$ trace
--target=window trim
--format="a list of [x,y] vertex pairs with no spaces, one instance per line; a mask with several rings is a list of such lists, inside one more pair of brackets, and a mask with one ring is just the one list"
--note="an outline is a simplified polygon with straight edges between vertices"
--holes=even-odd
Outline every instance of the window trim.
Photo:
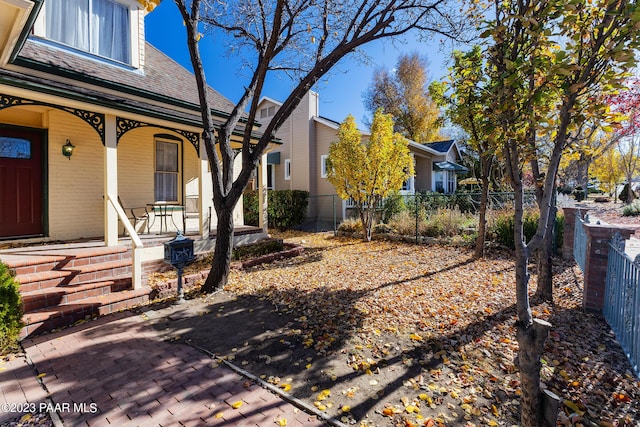
[[[153,165],[153,178],[154,182],[153,195],[154,202],[166,202],[172,204],[178,204],[182,199],[182,167],[183,169],[182,160],[182,140],[178,139],[168,138],[160,136],[154,136],[154,147],[153,154],[154,158]],[[177,149],[177,170],[175,173],[177,182],[176,183],[176,200],[156,200],[156,188],[155,183],[156,175],[159,171],[157,169],[157,143],[166,143],[175,144]],[[169,173],[165,171],[161,171],[159,172]]]
[[81,55],[109,62],[109,63],[116,64],[137,69],[141,67],[141,51],[140,46],[141,42],[140,29],[141,12],[136,2],[123,0],[110,0],[113,2],[121,5],[127,8],[129,12],[129,48],[130,54],[129,63],[125,62],[72,46],[59,41],[47,38],[46,33],[46,7],[42,7],[38,16],[33,25],[33,35],[41,41],[61,49],[66,50]]
[[287,180],[291,180],[291,159],[285,159],[284,162],[284,179]]
[[327,166],[327,160],[329,156],[327,155],[321,155],[321,177],[323,178],[327,178],[327,171],[328,173]]

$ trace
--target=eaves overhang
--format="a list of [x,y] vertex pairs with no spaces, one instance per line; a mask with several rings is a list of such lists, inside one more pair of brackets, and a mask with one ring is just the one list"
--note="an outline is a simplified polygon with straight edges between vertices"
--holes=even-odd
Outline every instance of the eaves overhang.
[[37,17],[44,0],[0,0],[0,67],[4,67],[8,63],[13,62],[28,36],[33,23]]
[[[69,79],[105,89],[114,90],[122,93],[181,108],[192,110],[199,113],[201,109],[199,105],[169,97],[164,95],[119,83],[77,72],[72,70],[68,70],[35,60],[21,57],[17,57],[13,62],[14,65],[28,69],[42,72],[47,74]],[[211,113],[215,116],[226,120],[231,114],[222,110],[212,109]],[[246,118],[242,117],[239,123],[247,123]],[[260,127],[261,123],[255,122],[254,127]]]
[[[82,89],[57,82],[23,75],[7,70],[0,70],[0,85],[4,85],[74,101],[129,113],[171,122],[182,125],[193,127],[202,128],[201,116],[197,112],[187,113],[164,107],[114,96],[88,89]],[[244,136],[244,129],[238,128],[232,132],[232,139],[239,142]],[[252,143],[263,137],[261,133],[252,130],[251,135]],[[222,121],[214,122],[214,128],[220,128]],[[279,140],[274,138],[271,142],[277,144],[282,144]]]

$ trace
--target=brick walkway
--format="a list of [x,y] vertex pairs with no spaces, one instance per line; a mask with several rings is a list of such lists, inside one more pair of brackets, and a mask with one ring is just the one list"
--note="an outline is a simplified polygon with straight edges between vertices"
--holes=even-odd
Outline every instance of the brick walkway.
[[[48,392],[57,412],[65,425],[117,426],[170,426],[181,425],[274,426],[279,419],[286,418],[288,426],[322,426],[324,423],[236,373],[228,367],[220,366],[206,355],[187,345],[167,343],[141,316],[130,312],[124,312],[51,334],[22,341],[27,357],[32,361]],[[17,358],[0,366],[0,403],[43,402],[46,396],[24,358]],[[8,414],[0,412],[0,422],[7,419]],[[243,402],[237,410],[231,406],[236,402]]]

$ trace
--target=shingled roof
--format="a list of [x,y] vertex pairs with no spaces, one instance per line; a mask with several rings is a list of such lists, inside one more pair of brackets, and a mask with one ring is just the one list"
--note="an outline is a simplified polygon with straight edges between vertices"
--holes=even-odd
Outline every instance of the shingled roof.
[[440,141],[436,142],[426,143],[424,145],[432,149],[441,153],[447,153],[453,144],[455,140],[448,140],[444,141]]
[[[115,89],[123,95],[128,94],[183,107],[199,107],[199,101],[196,82],[193,74],[149,43],[145,44],[145,63],[143,71],[101,60],[56,47],[30,38],[26,42],[13,65],[23,68],[19,71],[30,75],[30,69],[88,84],[96,88]],[[210,103],[213,109],[223,113],[229,113],[234,107],[232,102],[209,86]]]

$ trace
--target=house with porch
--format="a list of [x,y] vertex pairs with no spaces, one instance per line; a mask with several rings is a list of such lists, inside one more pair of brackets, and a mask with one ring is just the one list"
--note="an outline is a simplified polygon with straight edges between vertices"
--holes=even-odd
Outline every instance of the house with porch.
[[[122,253],[111,258],[121,275],[131,279],[123,291],[144,297],[145,274],[163,262],[163,242],[175,237],[177,231],[188,233],[195,238],[196,251],[212,248],[216,219],[212,203],[212,184],[206,151],[201,140],[202,131],[196,81],[191,73],[144,40],[144,19],[147,12],[137,0],[0,0],[0,203],[0,245],[92,240],[91,250],[103,257]],[[92,272],[95,279],[106,275],[96,267],[82,267],[81,256],[67,245],[47,255],[51,260],[55,283],[29,285],[35,276],[29,273],[46,267],[33,267],[34,258],[24,250],[0,253],[0,259],[14,267],[20,281],[26,310],[40,310],[38,317],[41,322],[49,319],[44,313],[52,303],[67,304],[71,299],[68,291],[72,285],[82,285],[83,292],[98,286],[87,284]],[[234,105],[210,86],[209,91],[215,121],[222,123]],[[237,239],[256,239],[266,236],[266,229],[245,227]],[[240,202],[234,213],[235,225],[243,229],[243,210]],[[48,302],[28,293],[54,287],[47,295]],[[96,306],[97,302],[92,300],[85,305]],[[240,170],[241,160],[239,155],[236,160]]]
[[[326,178],[326,163],[331,143],[338,140],[338,133],[340,122],[321,116],[319,112],[319,94],[310,90],[276,134],[283,144],[271,150],[267,157],[267,188],[273,190],[304,190],[310,193],[308,212],[308,220],[320,222],[332,222],[335,217],[339,221],[348,217],[351,206],[348,201],[339,199],[334,188]],[[467,173],[469,169],[459,164],[462,155],[454,140],[449,140],[424,144],[409,141],[410,153],[414,160],[415,175],[408,179],[400,193],[410,195],[423,191],[438,192],[446,194],[455,192],[457,187],[457,175]],[[267,123],[282,103],[267,97],[260,99],[258,118],[263,123]],[[364,138],[368,137],[367,132],[362,132]]]

